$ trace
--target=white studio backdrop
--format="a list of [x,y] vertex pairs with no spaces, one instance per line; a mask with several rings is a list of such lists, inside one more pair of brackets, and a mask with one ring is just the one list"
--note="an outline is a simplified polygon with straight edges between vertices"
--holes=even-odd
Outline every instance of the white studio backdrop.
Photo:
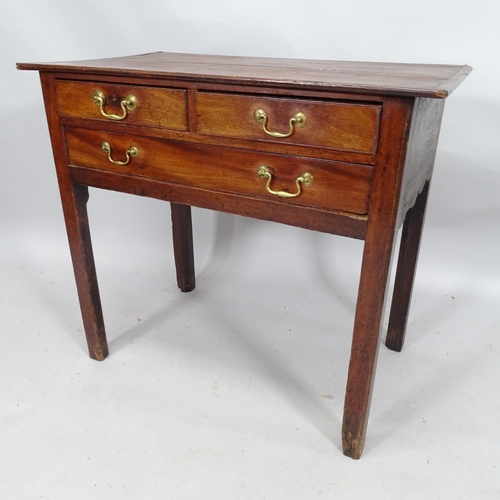
[[[0,221],[19,232],[39,230],[48,235],[55,227],[61,229],[61,219],[47,130],[37,74],[15,71],[15,62],[77,60],[143,53],[157,50],[217,54],[302,58],[428,63],[470,64],[475,70],[447,103],[437,160],[436,183],[443,186],[435,196],[431,195],[431,217],[447,218],[470,217],[477,213],[498,213],[498,193],[500,165],[497,143],[500,136],[498,83],[500,76],[498,57],[500,38],[497,22],[500,12],[500,4],[492,0],[458,0],[348,1],[328,0],[305,2],[296,0],[240,2],[230,0],[177,2],[146,0],[139,2],[120,0],[102,2],[51,0],[44,2],[21,0],[4,6],[0,26],[1,74],[0,89],[3,100],[0,137],[4,181],[0,186]],[[161,222],[154,209],[149,215],[151,223]]]
[[[500,288],[500,29],[500,3],[496,0],[291,0],[239,2],[235,0],[194,1],[148,0],[72,0],[19,0],[3,4],[0,20],[0,170],[0,347],[10,339],[6,336],[9,312],[6,306],[17,273],[28,273],[46,260],[64,266],[71,281],[71,267],[38,74],[15,70],[15,63],[82,60],[163,51],[252,56],[424,63],[467,64],[475,69],[446,103],[417,277],[417,308],[424,303],[420,318],[441,309],[441,316],[464,313],[470,322],[470,335],[481,337],[480,325],[498,331]],[[194,210],[195,252],[198,284],[239,265],[248,275],[280,277],[293,268],[300,280],[343,284],[345,296],[332,286],[330,301],[346,302],[346,317],[352,317],[362,248],[361,242],[199,210]],[[168,203],[91,189],[89,212],[98,272],[115,279],[114,289],[104,281],[99,282],[109,300],[117,291],[122,270],[157,269],[158,283],[168,280],[175,289]],[[74,326],[80,321],[75,292],[64,304],[72,304],[71,315]],[[75,329],[73,336],[85,357],[84,335]],[[285,290],[276,300],[280,307],[295,290]],[[274,288],[265,294],[271,302],[265,306],[272,310]],[[60,313],[51,303],[46,304],[53,317]],[[450,297],[464,297],[459,305],[446,300]],[[50,278],[32,277],[35,282]],[[229,288],[232,276],[225,276]]]

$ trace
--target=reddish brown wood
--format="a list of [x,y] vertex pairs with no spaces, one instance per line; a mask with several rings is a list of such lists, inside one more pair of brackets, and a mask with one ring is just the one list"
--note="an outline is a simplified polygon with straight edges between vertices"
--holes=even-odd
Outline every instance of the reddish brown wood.
[[[289,144],[310,145],[320,147],[360,152],[373,153],[377,145],[380,110],[380,105],[362,103],[360,104],[342,102],[276,98],[206,92],[197,92],[198,130],[199,134],[250,139]],[[301,112],[306,116],[308,122],[302,127],[295,127],[294,132],[289,138],[275,138],[267,134],[263,129],[263,125],[254,121],[254,111],[262,108],[268,116],[267,128],[271,131],[286,133],[290,130],[289,121],[296,113]]]
[[444,100],[417,98],[415,101],[404,173],[402,193],[400,204],[399,225],[401,224],[406,213],[415,203],[416,198],[422,190],[425,183],[431,179],[435,160],[441,123],[445,104]]
[[55,163],[67,232],[82,316],[90,357],[97,360],[102,360],[108,356],[108,349],[92,247],[86,207],[88,196],[88,186],[72,184],[66,153],[66,148],[57,110],[54,81],[48,74],[41,74],[41,80],[50,133],[52,142]]
[[364,239],[366,228],[366,216],[343,213],[337,213],[313,207],[296,205],[284,203],[279,199],[250,197],[226,192],[203,189],[189,185],[173,184],[155,179],[144,178],[79,167],[71,167],[71,177],[73,182],[95,187],[155,198],[162,200],[225,212],[294,226],[359,239]]
[[[188,88],[188,125],[190,136],[194,136],[196,134],[197,126],[197,117],[196,100],[197,90],[194,88]],[[185,135],[182,137],[185,138]]]
[[98,74],[121,76],[125,73],[130,76],[142,76],[148,78],[167,78],[185,81],[199,81],[217,83],[229,83],[233,85],[265,85],[311,89],[327,89],[331,91],[344,91],[376,95],[400,95],[404,96],[445,98],[459,85],[472,69],[468,66],[335,61],[257,58],[156,52],[141,55],[94,60],[45,64],[19,63],[18,68],[44,71],[63,72],[84,72]]
[[[60,190],[84,324],[91,356],[101,360],[108,354],[86,211],[87,185],[171,201],[175,261],[179,287],[186,292],[195,287],[192,230],[190,206],[213,209],[365,240],[346,392],[342,433],[344,454],[358,459],[364,447],[389,271],[397,228],[405,220],[387,343],[390,348],[401,348],[404,336],[429,183],[431,177],[443,108],[443,99],[458,86],[471,70],[469,66],[418,65],[289,60],[156,53],[139,56],[73,63],[19,64],[18,68],[40,70],[46,108]],[[97,86],[110,94],[109,107],[117,110],[123,93],[139,95],[140,108],[121,122],[109,121],[100,114],[88,95]],[[256,106],[268,109],[270,130],[280,130],[294,112],[307,110],[308,125],[284,141],[267,136],[252,118]],[[259,165],[267,165],[273,173],[273,190],[295,192],[295,178],[310,170],[316,181],[295,198],[281,199],[265,190],[265,181],[255,175]],[[124,166],[114,165],[101,150],[102,141],[111,143],[114,159],[125,160],[125,150],[136,145],[140,155]]]
[[379,337],[384,308],[388,277],[398,216],[398,202],[402,182],[408,127],[411,118],[412,100],[387,99],[383,107],[383,115],[380,140],[380,152],[375,165],[373,183],[358,295],[344,409],[342,436],[344,454],[356,459],[360,457],[363,450],[379,345]]
[[66,204],[65,216],[68,236],[77,287],[84,326],[90,357],[100,361],[108,356],[108,349],[97,278],[93,254],[86,206],[88,199],[88,187],[72,184],[74,211],[73,213],[71,205]]
[[408,211],[403,226],[392,303],[386,340],[386,346],[390,349],[400,352],[404,344],[408,315],[420,245],[421,235],[425,217],[425,213],[429,187],[429,182],[426,183],[422,191],[418,196],[415,205]]
[[183,131],[187,131],[187,94],[185,90],[165,88],[145,87],[135,85],[113,84],[98,82],[88,82],[60,80],[55,83],[59,113],[63,116],[110,121],[101,114],[100,109],[93,101],[93,92],[98,89],[106,96],[106,103],[103,111],[108,114],[116,114],[121,116],[123,112],[120,105],[121,101],[130,94],[137,98],[137,108],[127,112],[127,116],[122,120],[123,124],[134,124]]
[[[204,78],[183,80],[168,77],[168,73],[164,73],[160,78],[150,74],[146,79],[143,73],[131,73],[123,72],[119,78],[120,84],[135,86],[149,86],[175,88],[179,89],[212,91],[222,93],[236,91],[233,83],[221,81],[217,82],[206,81]],[[315,89],[300,87],[300,97],[309,98],[328,99],[344,101],[358,101],[367,95],[356,93],[350,93],[345,90],[335,90],[319,87]],[[282,87],[275,84],[270,85],[250,83],[238,85],[237,89],[238,93],[251,94],[255,93],[281,97],[286,96],[295,97],[297,93],[297,88],[293,86]],[[99,82],[117,84],[117,79],[116,75],[99,72],[71,72],[64,71],[49,71],[56,80],[63,80],[95,82],[97,73]],[[369,94],[370,103],[379,103],[383,101],[383,95]],[[27,69],[28,64],[20,63],[18,69]]]
[[[256,175],[258,168],[265,164],[273,174],[272,189],[280,191],[286,190],[293,193],[297,191],[296,180],[306,171],[314,175],[313,186],[303,187],[301,197],[280,200],[286,205],[304,205],[357,214],[366,214],[371,186],[372,167],[330,162],[321,160],[197,145],[171,141],[161,141],[149,138],[103,132],[89,129],[75,129],[67,127],[66,134],[70,164],[80,166],[157,179],[204,188],[251,196],[258,196],[270,199],[278,198],[266,191],[266,181]],[[112,148],[112,158],[121,161],[126,159],[125,152],[132,146],[137,147],[139,154],[126,166],[113,164],[101,148],[102,142],[108,142]]]
[[191,208],[190,206],[171,203],[171,212],[173,235],[173,243],[178,287],[184,292],[189,292],[195,289],[195,274],[192,227]]
[[[280,143],[269,141],[260,141],[217,136],[199,135],[194,128],[188,133],[162,128],[145,127],[140,125],[106,121],[99,122],[98,130],[123,133],[136,136],[165,139],[200,145],[204,144],[235,149],[257,151],[286,155],[329,160],[366,165],[373,165],[375,160],[375,154],[331,149]],[[61,124],[76,128],[89,128],[89,120],[81,118],[60,116]],[[190,127],[197,122],[193,112],[189,112]]]

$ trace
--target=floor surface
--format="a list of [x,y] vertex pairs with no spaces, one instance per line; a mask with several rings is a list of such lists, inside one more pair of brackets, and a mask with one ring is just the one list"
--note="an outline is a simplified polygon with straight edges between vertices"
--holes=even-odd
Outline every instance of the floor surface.
[[89,209],[111,356],[103,362],[92,361],[87,355],[63,224],[46,233],[44,226],[12,234],[2,249],[0,383],[0,499],[30,499],[288,499],[500,499],[500,382],[498,300],[500,293],[497,262],[499,240],[485,241],[489,219],[456,220],[438,206],[431,206],[422,249],[406,344],[402,353],[394,353],[381,346],[366,446],[361,461],[350,460],[341,453],[340,431],[353,317],[362,248],[361,242],[255,220],[194,210],[197,289],[186,295],[176,289],[171,247],[168,204],[93,190]]

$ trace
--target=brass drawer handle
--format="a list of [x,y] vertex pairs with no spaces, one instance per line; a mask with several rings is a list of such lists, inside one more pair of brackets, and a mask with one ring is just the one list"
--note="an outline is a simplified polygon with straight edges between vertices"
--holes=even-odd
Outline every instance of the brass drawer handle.
[[137,98],[131,94],[127,95],[120,103],[123,113],[122,115],[110,114],[106,113],[103,108],[106,103],[106,97],[103,92],[99,90],[95,90],[93,93],[93,100],[96,105],[99,106],[101,114],[105,117],[112,120],[122,120],[127,117],[128,111],[132,111],[136,109],[138,104]]
[[136,158],[139,153],[138,149],[134,146],[131,146],[125,153],[126,157],[126,161],[120,161],[112,159],[111,154],[111,145],[107,142],[103,142],[101,147],[104,152],[108,155],[108,159],[112,164],[123,166],[129,164],[132,158]]
[[268,167],[264,166],[260,166],[257,171],[257,176],[263,179],[267,179],[266,190],[271,194],[281,197],[290,198],[298,197],[301,193],[302,188],[301,183],[305,186],[310,186],[314,183],[314,178],[312,174],[308,172],[305,172],[300,176],[296,179],[297,193],[290,193],[286,191],[273,191],[270,186],[272,179],[272,175]]
[[266,112],[262,109],[257,109],[254,113],[254,118],[257,123],[262,124],[263,129],[265,133],[273,137],[280,138],[285,138],[289,137],[294,134],[295,128],[293,127],[301,128],[305,126],[307,122],[306,116],[301,112],[297,112],[289,121],[289,126],[290,128],[288,133],[272,132],[267,129],[267,122],[268,118]]

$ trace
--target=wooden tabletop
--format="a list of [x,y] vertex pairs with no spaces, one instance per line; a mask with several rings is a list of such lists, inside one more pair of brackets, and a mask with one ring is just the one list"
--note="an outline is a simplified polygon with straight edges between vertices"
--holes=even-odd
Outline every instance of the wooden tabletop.
[[472,70],[471,66],[461,65],[440,65],[311,60],[202,55],[159,52],[140,55],[83,61],[48,63],[17,63],[18,69],[27,70],[88,73],[108,75],[126,75],[180,80],[235,84],[268,85],[286,87],[298,87],[359,93],[386,94],[420,97],[445,98],[459,85]]

